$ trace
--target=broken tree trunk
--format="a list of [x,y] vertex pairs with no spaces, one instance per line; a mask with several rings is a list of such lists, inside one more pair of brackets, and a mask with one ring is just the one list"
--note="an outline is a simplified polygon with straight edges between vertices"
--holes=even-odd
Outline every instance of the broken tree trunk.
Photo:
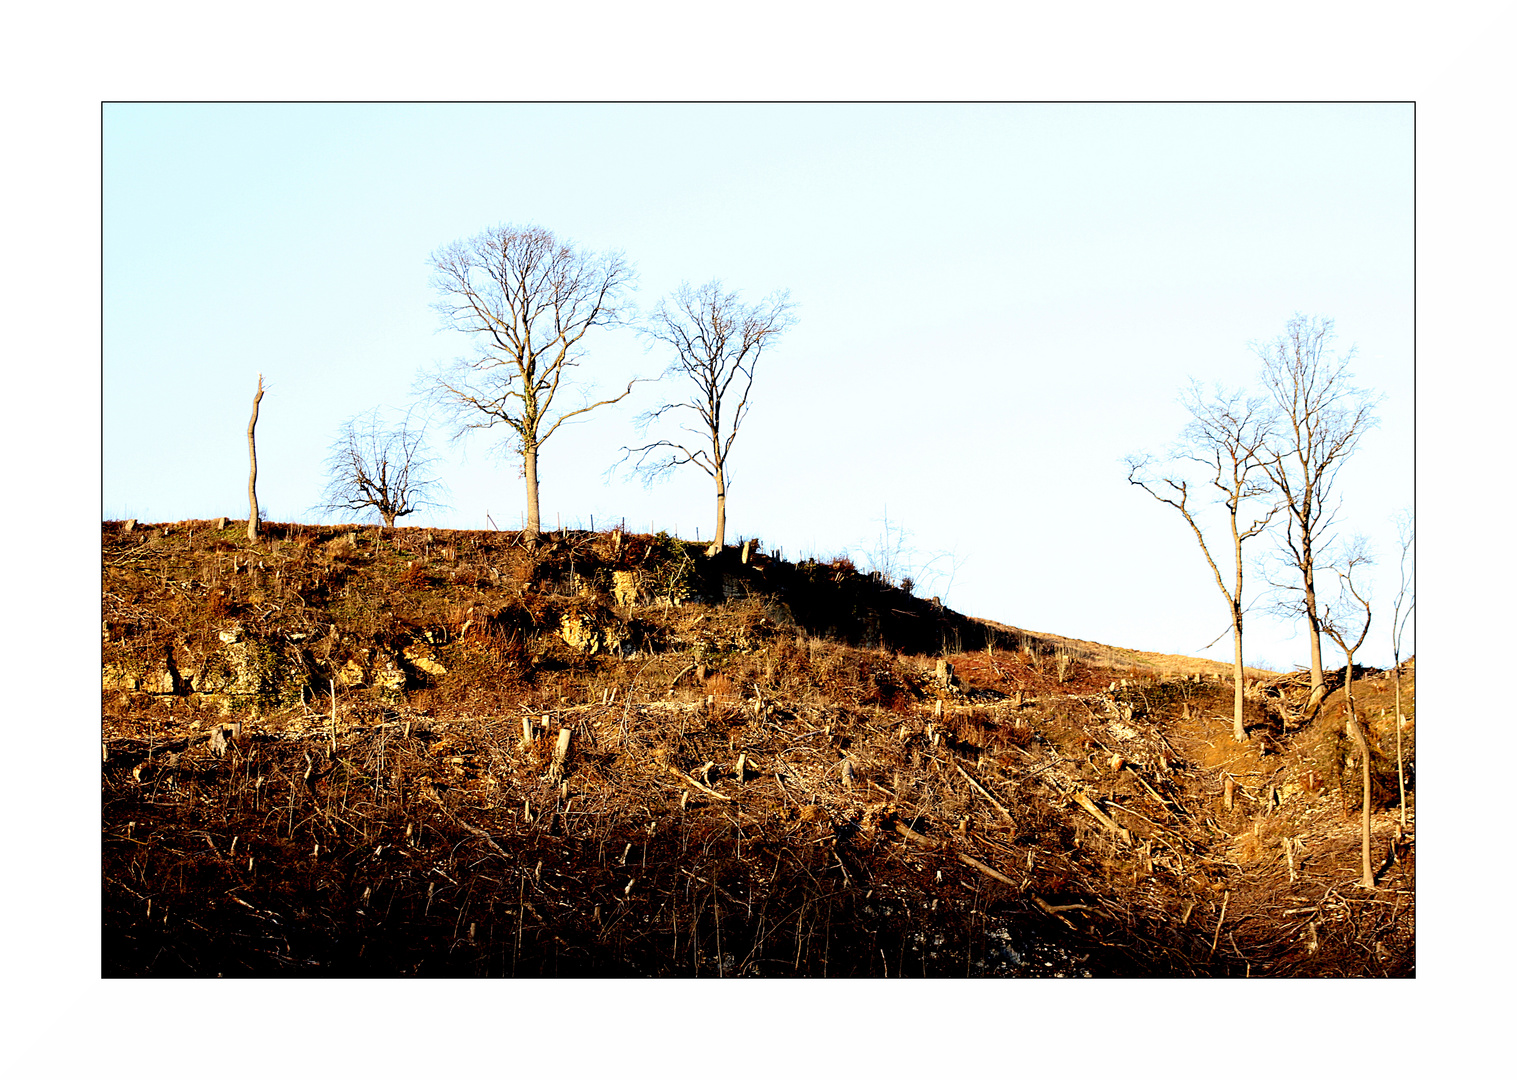
[[263,395],[262,377],[260,372],[257,390],[253,403],[252,414],[248,428],[248,440],[250,460],[250,471],[248,491],[250,508],[247,535],[249,542],[256,542],[258,534],[258,526],[259,514],[256,493],[257,464],[255,440],[255,429],[259,411],[259,404]]
[[571,736],[571,729],[566,727],[560,729],[557,738],[550,768],[550,783],[556,784],[562,781],[567,761]]

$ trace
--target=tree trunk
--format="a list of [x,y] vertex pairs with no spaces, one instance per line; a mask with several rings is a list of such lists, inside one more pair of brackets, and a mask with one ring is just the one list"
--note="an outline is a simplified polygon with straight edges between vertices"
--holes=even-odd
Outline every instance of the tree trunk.
[[253,403],[252,413],[247,433],[250,459],[250,472],[248,490],[250,509],[247,531],[248,542],[256,542],[258,534],[259,514],[256,492],[257,465],[255,439],[255,429],[259,411],[259,404],[263,395],[262,378],[260,372],[257,391]]
[[1235,641],[1234,672],[1234,728],[1233,736],[1236,742],[1247,742],[1244,724],[1244,668],[1242,640],[1243,636],[1241,609],[1234,605],[1234,637]]
[[1407,826],[1403,747],[1402,738],[1401,675],[1398,649],[1393,657],[1395,664],[1395,726],[1397,741],[1398,782],[1400,799],[1400,827],[1405,830]]
[[1308,561],[1304,577],[1304,602],[1308,626],[1311,666],[1311,686],[1314,697],[1320,698],[1325,687],[1325,683],[1323,671],[1321,638],[1322,632],[1317,610],[1315,591],[1311,565]]
[[717,494],[716,499],[717,516],[714,543],[714,549],[718,554],[722,550],[725,540],[726,494],[726,483],[723,469],[718,469],[716,477]]
[[1361,823],[1362,839],[1362,887],[1374,889],[1375,885],[1371,857],[1371,769],[1369,744],[1363,728],[1357,717],[1352,693],[1353,659],[1351,653],[1347,658],[1345,697],[1350,731],[1361,757],[1362,783],[1363,787]]
[[396,514],[392,512],[382,512],[382,517],[386,528],[394,529]]
[[526,479],[527,513],[526,532],[529,540],[535,540],[540,534],[539,488],[537,465],[538,461],[538,448],[534,445],[523,448],[524,469]]

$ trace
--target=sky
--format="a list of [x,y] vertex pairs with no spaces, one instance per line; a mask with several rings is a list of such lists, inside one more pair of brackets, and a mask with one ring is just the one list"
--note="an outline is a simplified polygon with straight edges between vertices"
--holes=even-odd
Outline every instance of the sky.
[[[1389,610],[1400,579],[1394,514],[1413,506],[1414,108],[1408,104],[521,104],[515,105],[105,104],[102,119],[102,517],[165,521],[247,515],[247,424],[258,375],[266,382],[258,424],[259,506],[274,521],[350,520],[319,512],[329,445],[350,415],[411,406],[423,373],[471,349],[437,314],[428,257],[443,245],[500,224],[543,226],[586,252],[621,251],[638,274],[631,298],[644,313],[681,284],[718,280],[751,302],[788,289],[797,321],[761,358],[752,410],[733,451],[728,537],[756,536],[788,557],[848,555],[863,567],[889,558],[955,609],[1017,626],[1149,651],[1232,658],[1225,604],[1184,521],[1127,483],[1126,455],[1166,450],[1186,422],[1177,398],[1190,380],[1258,391],[1257,343],[1274,339],[1295,312],[1331,318],[1357,385],[1379,397],[1378,423],[1340,473],[1339,532],[1365,534],[1378,560],[1370,583],[1380,621],[1360,659],[1390,663]],[[709,540],[715,517],[712,482],[694,469],[651,487],[616,462],[639,438],[636,418],[679,388],[667,379],[561,430],[544,446],[540,466],[544,525],[652,528]],[[433,424],[449,508],[404,522],[461,528],[520,527],[525,502],[519,464],[493,435],[455,441]],[[590,333],[578,377],[586,393],[660,375],[670,358],[626,327]],[[1282,670],[1308,662],[1299,622],[1270,614],[1261,565],[1251,567],[1245,659]],[[1250,557],[1269,557],[1276,544],[1256,540]]]

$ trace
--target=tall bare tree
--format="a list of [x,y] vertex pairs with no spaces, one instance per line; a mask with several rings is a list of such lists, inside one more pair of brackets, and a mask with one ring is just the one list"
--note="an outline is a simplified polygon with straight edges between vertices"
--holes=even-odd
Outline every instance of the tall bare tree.
[[250,460],[250,472],[248,490],[250,512],[247,528],[247,537],[250,542],[256,542],[258,534],[259,512],[256,493],[257,464],[255,438],[255,429],[258,418],[260,402],[264,392],[261,373],[259,374],[257,391],[253,400],[251,417],[247,432]]
[[585,395],[575,408],[554,407],[566,376],[583,358],[583,339],[590,328],[618,322],[620,299],[634,275],[620,253],[600,255],[580,251],[543,228],[501,225],[441,248],[432,255],[433,284],[442,299],[435,305],[448,326],[470,336],[476,345],[475,356],[458,360],[430,381],[431,396],[457,420],[459,435],[503,425],[509,431],[508,444],[521,457],[527,497],[526,533],[534,539],[540,531],[539,455],[542,446],[566,420],[626,398],[633,384],[619,395],[591,402]]
[[[1362,790],[1362,885],[1366,888],[1375,888],[1371,856],[1371,787],[1372,777],[1370,749],[1364,727],[1357,715],[1353,691],[1354,655],[1367,637],[1373,615],[1368,600],[1353,580],[1354,572],[1372,562],[1361,539],[1357,537],[1345,555],[1327,568],[1337,577],[1340,586],[1337,601],[1323,607],[1320,625],[1345,655],[1345,704],[1348,730],[1361,760]],[[1350,644],[1349,637],[1356,633],[1357,637]]]
[[394,528],[396,519],[439,504],[430,496],[442,483],[431,473],[435,463],[427,448],[425,426],[415,424],[409,411],[395,426],[384,425],[378,408],[345,421],[332,445],[327,462],[329,483],[318,509],[377,513],[386,528]]
[[730,483],[729,466],[732,447],[750,406],[754,376],[761,354],[795,321],[787,292],[777,292],[762,302],[745,306],[736,292],[726,292],[718,279],[694,289],[686,282],[670,297],[659,301],[644,334],[672,348],[674,354],[666,373],[682,380],[689,398],[666,403],[641,417],[644,428],[666,415],[677,414],[687,422],[680,428],[688,438],[661,439],[639,447],[626,448],[627,456],[638,455],[637,469],[652,477],[692,462],[714,479],[716,494],[716,525],[712,551],[719,552],[725,542],[726,502]]
[[1400,823],[1403,830],[1407,827],[1406,796],[1402,726],[1404,722],[1401,691],[1401,652],[1404,632],[1415,608],[1414,520],[1409,512],[1402,512],[1397,520],[1400,555],[1400,583],[1393,608],[1392,633],[1395,695],[1394,699],[1398,779],[1400,802]]
[[1279,504],[1244,513],[1244,503],[1255,503],[1273,493],[1262,457],[1271,435],[1270,417],[1266,413],[1263,399],[1245,398],[1240,391],[1225,393],[1219,389],[1208,399],[1195,382],[1181,399],[1192,417],[1169,464],[1177,465],[1187,461],[1203,466],[1206,482],[1215,490],[1212,501],[1226,510],[1230,532],[1233,580],[1230,588],[1210,549],[1190,499],[1190,480],[1172,474],[1152,477],[1153,462],[1143,455],[1129,458],[1129,481],[1163,503],[1176,509],[1191,528],[1227,606],[1234,640],[1234,739],[1245,742],[1243,632],[1245,610],[1243,542],[1263,532],[1280,508]]
[[1268,474],[1284,498],[1290,518],[1283,545],[1287,562],[1301,583],[1281,587],[1300,595],[1290,606],[1306,617],[1307,639],[1311,648],[1312,708],[1319,706],[1326,691],[1322,678],[1322,624],[1317,605],[1317,553],[1328,545],[1337,504],[1333,500],[1333,482],[1366,431],[1375,425],[1375,398],[1353,386],[1348,366],[1356,351],[1352,348],[1340,357],[1332,356],[1333,320],[1297,314],[1286,325],[1284,335],[1254,348],[1264,365],[1263,383],[1279,409],[1278,438],[1270,456]]

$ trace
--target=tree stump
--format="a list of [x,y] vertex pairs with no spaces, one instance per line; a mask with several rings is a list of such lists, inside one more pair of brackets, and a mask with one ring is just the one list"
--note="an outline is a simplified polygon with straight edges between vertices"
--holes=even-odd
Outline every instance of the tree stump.
[[560,728],[553,753],[552,763],[550,767],[550,783],[557,784],[562,781],[568,757],[571,734],[571,728]]

